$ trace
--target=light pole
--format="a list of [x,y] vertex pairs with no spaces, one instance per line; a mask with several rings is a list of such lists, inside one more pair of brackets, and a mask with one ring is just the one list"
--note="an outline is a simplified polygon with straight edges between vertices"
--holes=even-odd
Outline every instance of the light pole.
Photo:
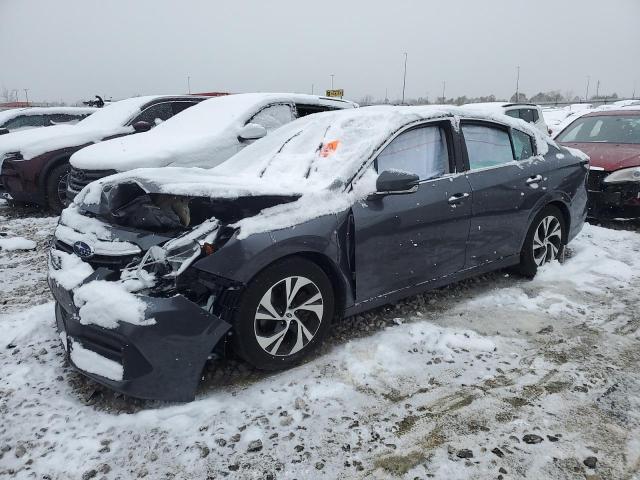
[[599,92],[600,82],[598,79],[596,89],[596,99],[600,98],[599,97]]
[[402,104],[406,103],[405,102],[405,94],[406,82],[407,64],[407,60],[408,56],[407,52],[404,52],[405,59],[404,62],[404,69],[403,80],[402,99]]
[[587,82],[585,98],[585,103],[588,102],[588,96],[590,81],[590,76],[587,76]]
[[446,102],[446,98],[445,94],[446,88],[446,81],[443,81],[442,98],[443,99],[442,101],[444,105]]
[[29,104],[28,93],[29,89],[27,88],[24,89],[26,100],[27,105]]
[[519,103],[519,82],[520,70],[520,66],[517,66],[517,70],[516,89],[516,103]]
[[334,87],[334,76],[335,76],[334,74],[330,74],[331,80],[331,88],[333,91]]
[[190,80],[190,76],[187,77],[188,85],[188,93],[191,94]]

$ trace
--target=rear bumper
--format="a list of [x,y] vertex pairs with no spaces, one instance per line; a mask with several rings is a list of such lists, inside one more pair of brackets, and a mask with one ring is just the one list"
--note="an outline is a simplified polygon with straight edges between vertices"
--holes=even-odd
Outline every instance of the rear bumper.
[[[119,392],[138,398],[171,401],[190,401],[194,399],[203,366],[216,345],[230,329],[230,325],[219,317],[212,315],[180,294],[167,298],[139,296],[147,305],[146,317],[155,319],[156,324],[143,326],[120,322],[116,329],[107,329],[94,325],[84,325],[80,323],[77,307],[73,303],[72,293],[50,278],[49,285],[56,302],[55,310],[57,327],[67,351],[70,364],[83,374],[97,382]],[[72,361],[74,345],[97,354],[112,365],[118,365],[123,374],[117,379],[109,378],[82,368]],[[110,271],[100,268],[87,281],[101,278]]]

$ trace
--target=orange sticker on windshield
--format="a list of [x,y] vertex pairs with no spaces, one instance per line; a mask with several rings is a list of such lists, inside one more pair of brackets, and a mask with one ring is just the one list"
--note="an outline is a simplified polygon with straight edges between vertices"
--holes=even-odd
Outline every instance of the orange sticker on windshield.
[[337,140],[335,140],[324,144],[323,145],[320,152],[321,157],[327,157],[336,151],[338,147],[340,142]]

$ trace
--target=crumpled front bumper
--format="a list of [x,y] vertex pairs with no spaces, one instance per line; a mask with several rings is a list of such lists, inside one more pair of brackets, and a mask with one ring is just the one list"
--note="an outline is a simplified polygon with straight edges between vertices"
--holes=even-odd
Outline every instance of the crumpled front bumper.
[[[181,295],[165,298],[140,295],[139,298],[147,304],[146,317],[155,319],[156,324],[141,326],[120,322],[116,329],[108,329],[95,325],[84,325],[79,322],[78,308],[73,304],[73,293],[63,288],[54,280],[50,278],[49,285],[56,302],[55,310],[57,327],[66,346],[70,363],[80,372],[99,383],[119,392],[138,398],[171,401],[190,401],[194,399],[203,367],[216,344],[221,340],[231,327],[228,323],[216,316],[210,314],[197,305]],[[81,369],[71,361],[70,353],[75,343],[107,359],[122,365],[122,380],[113,380]],[[102,278],[109,274],[109,270],[101,268],[85,280],[85,283]]]

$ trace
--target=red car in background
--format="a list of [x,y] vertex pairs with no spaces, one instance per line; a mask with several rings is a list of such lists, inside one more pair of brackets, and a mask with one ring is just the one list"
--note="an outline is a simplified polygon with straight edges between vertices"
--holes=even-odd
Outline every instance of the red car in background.
[[555,137],[556,141],[565,146],[579,149],[590,156],[590,169],[588,178],[589,216],[598,219],[621,219],[640,218],[640,109],[626,108],[625,109],[593,112],[580,117],[570,124]]

